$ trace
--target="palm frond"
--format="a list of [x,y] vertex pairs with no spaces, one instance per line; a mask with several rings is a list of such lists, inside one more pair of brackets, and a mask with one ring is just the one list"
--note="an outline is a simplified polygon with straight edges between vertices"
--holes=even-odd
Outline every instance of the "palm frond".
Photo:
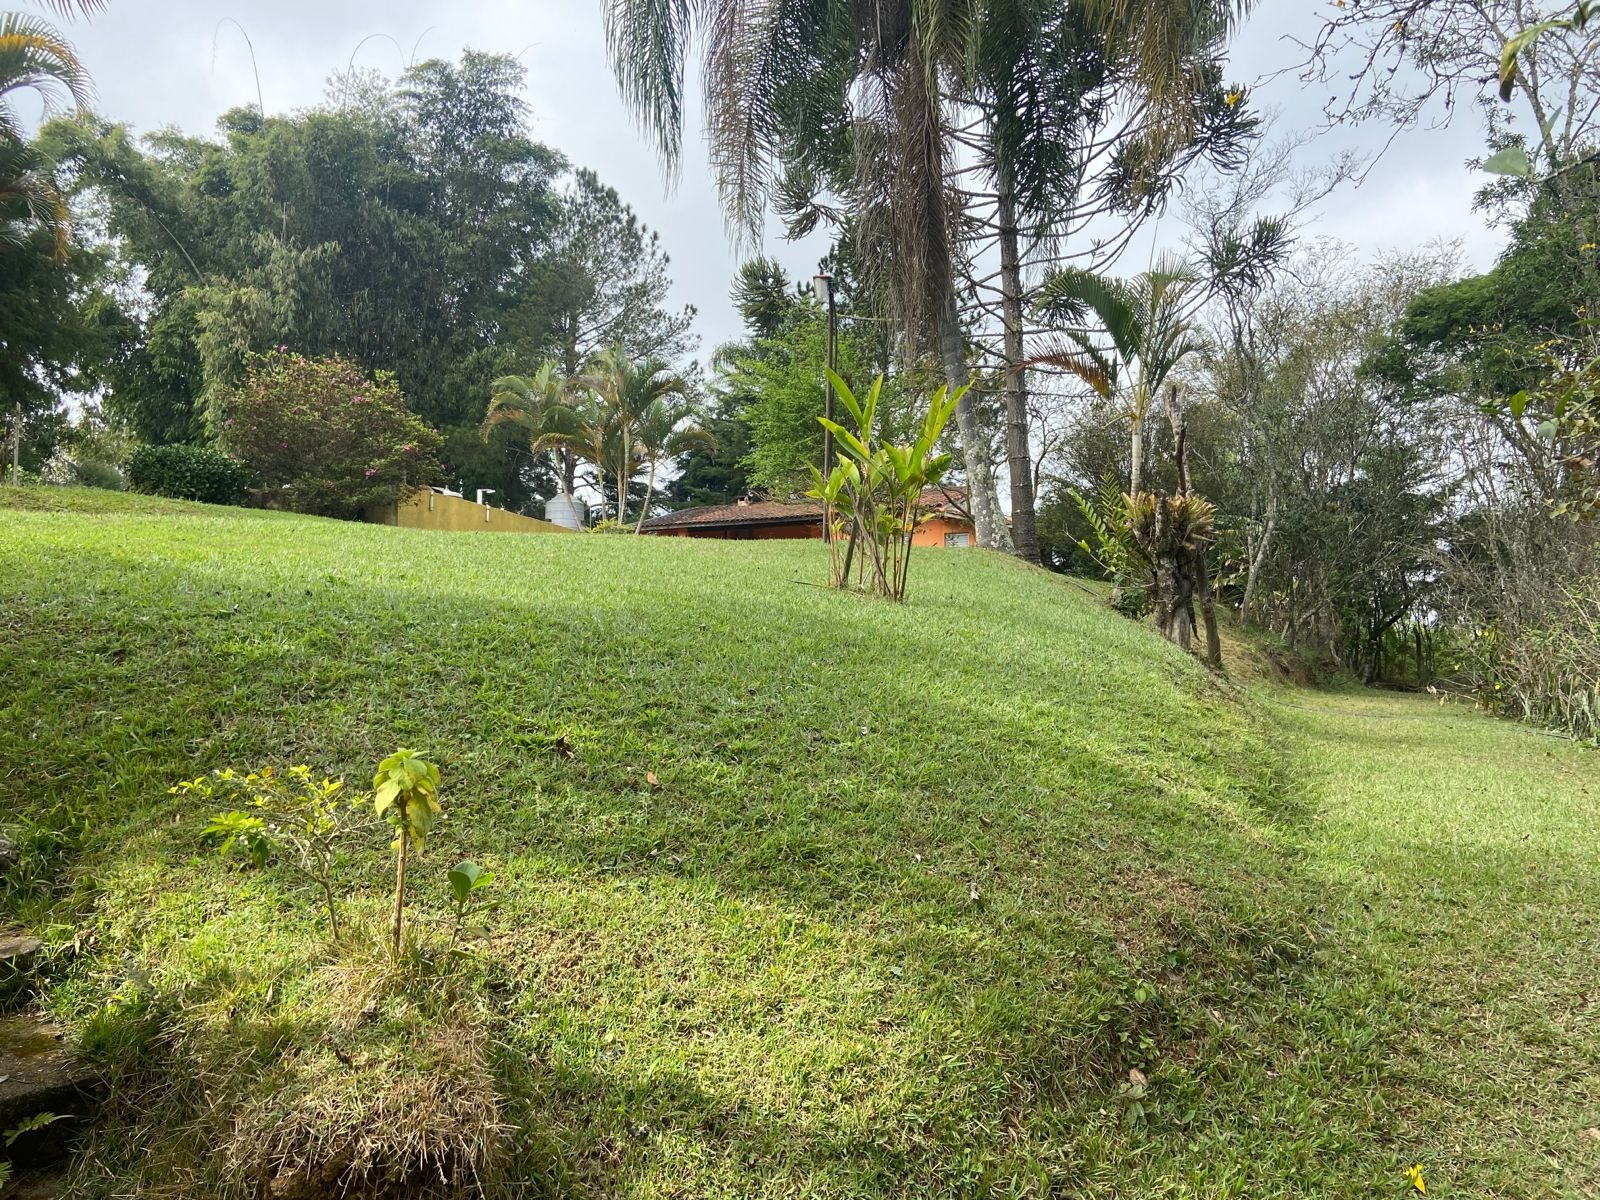
[[1019,368],[1048,367],[1064,371],[1077,377],[1103,398],[1109,400],[1113,398],[1118,382],[1118,364],[1084,338],[1066,334],[1065,338],[1046,342],[1040,350],[1026,357]]
[[48,107],[54,107],[63,92],[78,108],[87,108],[91,102],[93,89],[89,75],[70,44],[48,23],[24,12],[0,13],[0,96],[23,89],[32,89],[42,97]]
[[695,10],[690,0],[609,0],[604,13],[605,34],[609,56],[624,100],[644,131],[653,138],[671,176],[676,174],[681,156],[685,65],[689,46],[695,33]]
[[1103,327],[1124,360],[1131,360],[1139,355],[1145,330],[1141,310],[1144,306],[1139,291],[1117,280],[1075,266],[1053,272],[1042,282],[1040,308],[1043,315],[1059,323],[1081,325],[1091,316]]

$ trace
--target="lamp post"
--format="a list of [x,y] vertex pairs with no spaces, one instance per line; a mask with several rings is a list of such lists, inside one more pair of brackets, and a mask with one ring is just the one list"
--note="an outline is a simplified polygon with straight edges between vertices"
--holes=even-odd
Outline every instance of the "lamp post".
[[[826,272],[820,272],[813,277],[813,290],[818,302],[827,306],[827,334],[826,353],[828,374],[825,378],[824,416],[831,422],[833,418],[834,387],[831,374],[835,371],[836,331],[836,306],[832,275]],[[824,426],[822,471],[824,478],[830,476],[833,456],[831,429]],[[831,514],[825,504],[823,527],[824,542],[831,541]]]

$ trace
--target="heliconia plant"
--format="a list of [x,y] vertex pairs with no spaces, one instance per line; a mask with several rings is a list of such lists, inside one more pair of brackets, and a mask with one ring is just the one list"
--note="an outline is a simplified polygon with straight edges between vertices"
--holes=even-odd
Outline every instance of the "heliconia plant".
[[933,394],[913,443],[879,443],[876,434],[877,407],[884,381],[880,374],[873,382],[864,399],[859,401],[844,379],[829,370],[836,396],[856,426],[854,431],[828,418],[818,418],[839,445],[841,459],[826,476],[813,466],[813,487],[807,495],[823,502],[830,531],[832,587],[847,588],[852,565],[875,593],[897,600],[904,600],[913,534],[921,515],[917,509],[923,490],[940,482],[953,460],[949,453],[936,453],[939,439],[967,388],[941,388]]

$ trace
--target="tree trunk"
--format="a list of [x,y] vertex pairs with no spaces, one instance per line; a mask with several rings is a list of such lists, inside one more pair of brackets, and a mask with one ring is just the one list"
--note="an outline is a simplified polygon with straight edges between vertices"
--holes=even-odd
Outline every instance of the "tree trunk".
[[1198,556],[1198,589],[1206,642],[1205,660],[1209,666],[1219,670],[1222,666],[1222,658],[1220,636],[1215,614],[1214,596],[1210,580],[1206,555],[1202,549]]
[[[956,416],[966,463],[969,507],[973,518],[977,543],[983,548],[1013,551],[1012,543],[998,499],[996,483],[989,459],[991,443],[981,426],[973,397],[969,390],[957,404]],[[966,386],[970,382],[954,289],[953,284],[948,289],[939,313],[938,338],[947,380],[952,389]]]
[[1276,497],[1275,490],[1269,477],[1266,515],[1261,538],[1250,561],[1240,611],[1241,618],[1248,621],[1253,619],[1255,600],[1261,573],[1274,537],[1276,516]]
[[657,460],[653,457],[650,462],[650,469],[648,475],[646,492],[642,504],[641,510],[634,531],[636,535],[642,533],[642,526],[648,514],[653,493],[654,480],[656,476]]
[[[629,477],[624,469],[619,469],[617,485],[618,504],[617,523],[619,527],[625,529],[625,511],[626,493]],[[629,460],[629,449],[628,439],[625,433],[621,436],[621,451],[619,463],[619,467],[625,468]]]
[[1130,478],[1130,495],[1136,496],[1140,494],[1142,486],[1142,472],[1144,445],[1144,423],[1142,415],[1134,415],[1131,424],[1131,455]]
[[1020,369],[1024,356],[1024,329],[1023,286],[1018,233],[1009,172],[1001,172],[998,214],[1005,372],[1006,447],[1011,504],[1012,538],[1017,556],[1035,564],[1041,562],[1037,537],[1025,370]]

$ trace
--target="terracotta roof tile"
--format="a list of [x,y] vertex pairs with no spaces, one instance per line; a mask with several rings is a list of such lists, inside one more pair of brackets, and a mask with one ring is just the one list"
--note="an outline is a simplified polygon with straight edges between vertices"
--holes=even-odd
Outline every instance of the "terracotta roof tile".
[[644,523],[644,531],[707,526],[770,524],[787,522],[800,523],[821,522],[822,509],[819,503],[808,501],[790,502],[754,501],[744,504],[726,504],[683,509],[649,518]]

